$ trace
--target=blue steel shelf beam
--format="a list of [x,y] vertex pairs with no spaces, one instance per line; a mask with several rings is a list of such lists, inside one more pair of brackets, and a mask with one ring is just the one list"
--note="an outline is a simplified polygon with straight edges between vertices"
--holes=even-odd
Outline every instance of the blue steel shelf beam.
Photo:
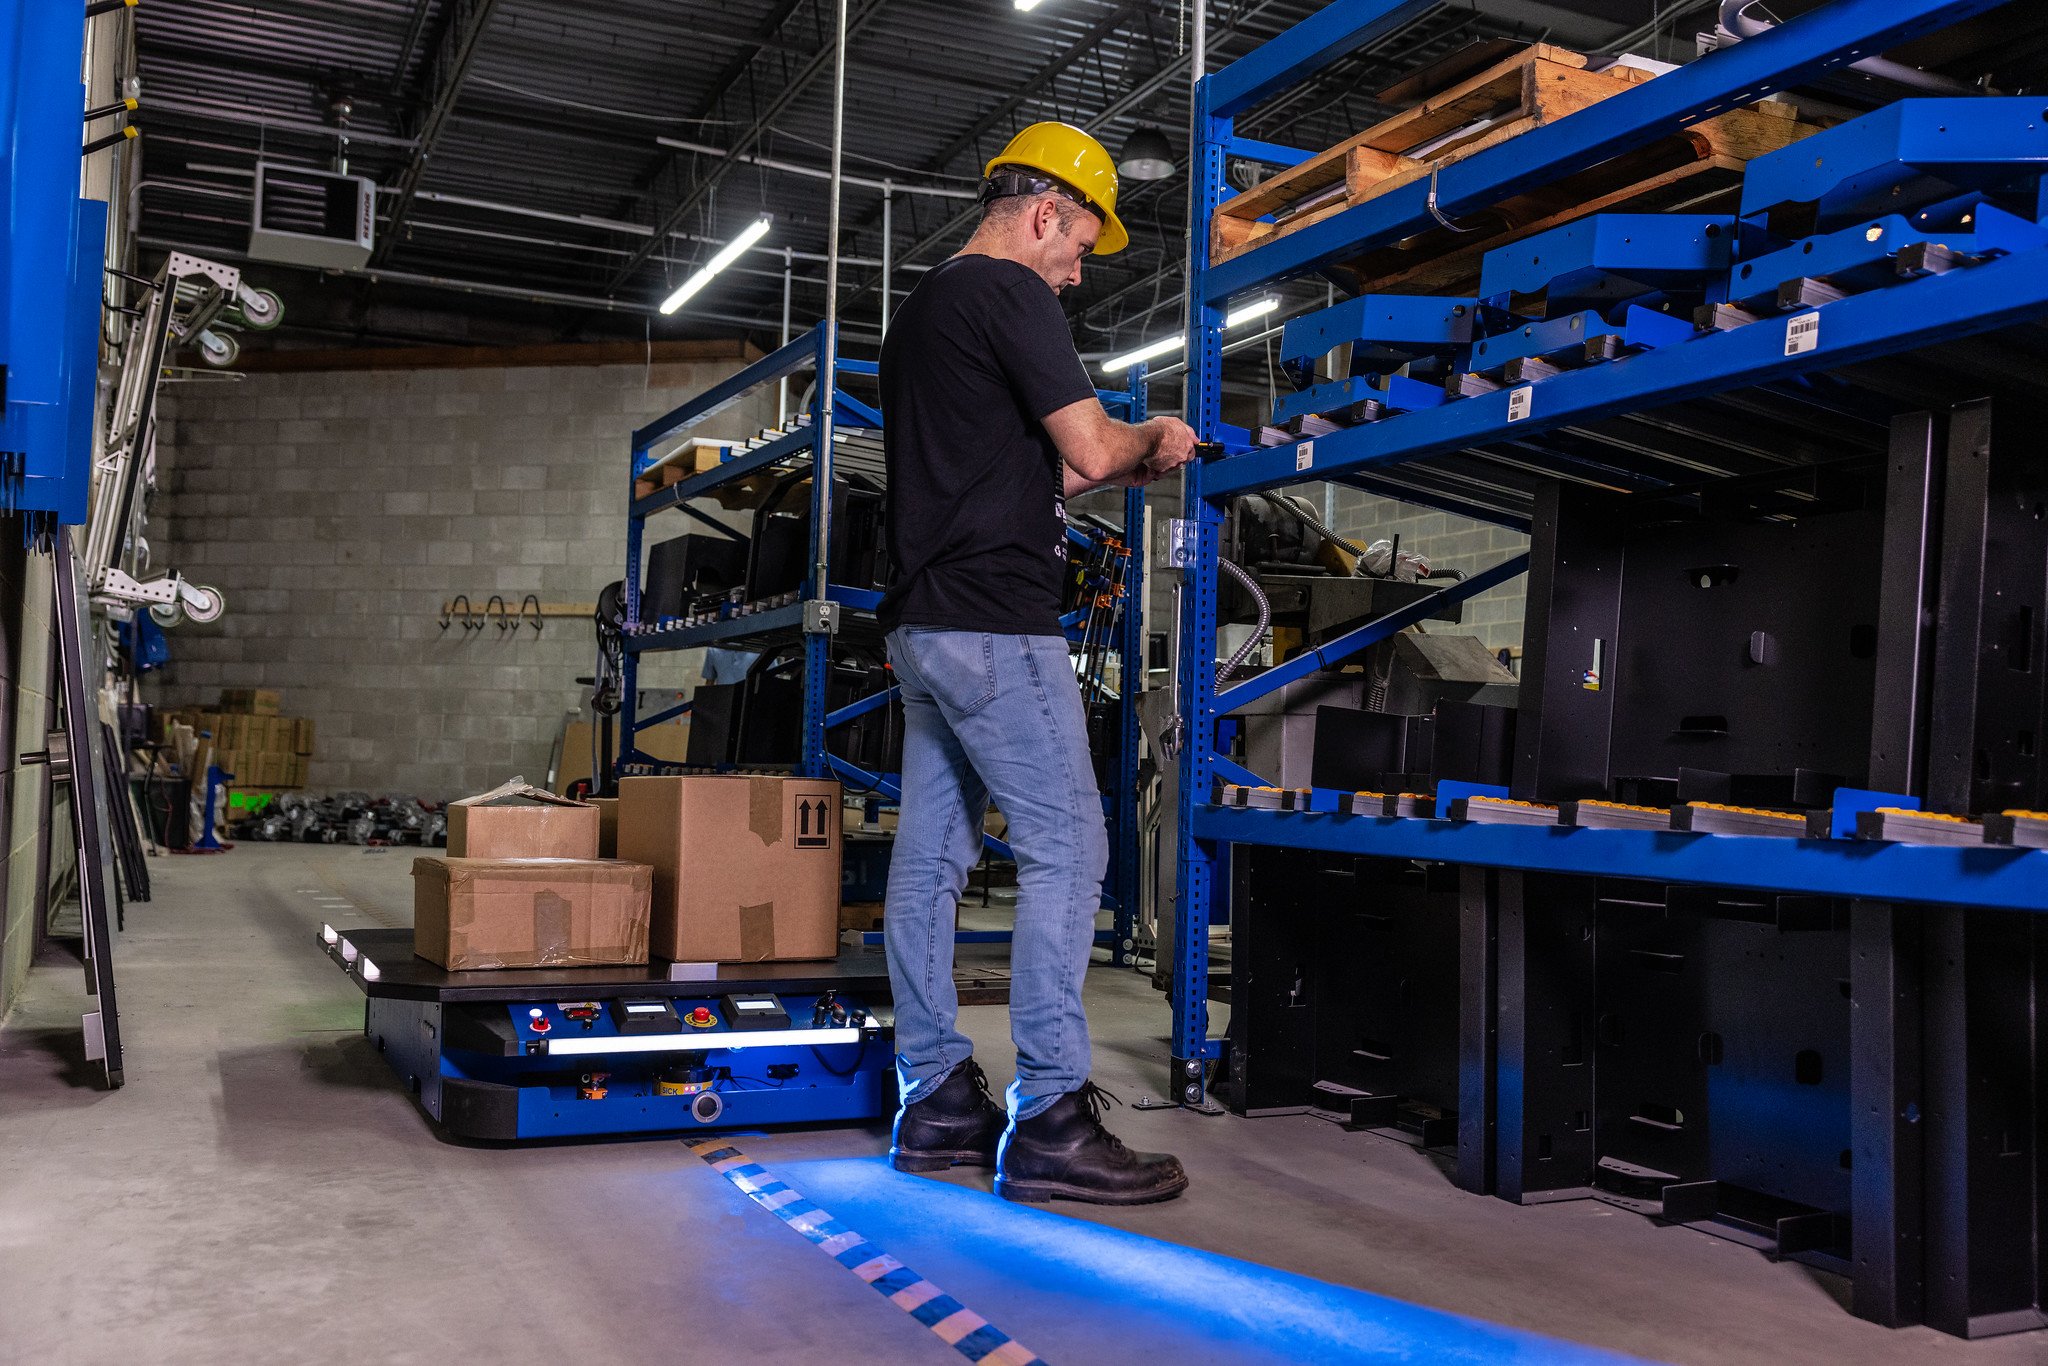
[[[1322,478],[1535,436],[1567,426],[1583,425],[1617,414],[1832,369],[2025,322],[2048,309],[2048,250],[2038,249],[1833,301],[1818,310],[1821,328],[1815,347],[1803,354],[1787,356],[1789,318],[1773,318],[1557,375],[1532,385],[1459,400],[1443,407],[1319,437],[1313,443],[1310,467],[1300,466],[1297,445],[1281,445],[1212,462],[1202,478],[1207,497],[1220,497],[1277,487],[1309,476]],[[1529,393],[1526,416],[1516,416],[1517,394]]]
[[1500,825],[1438,820],[1269,811],[1202,805],[1195,814],[1196,836],[1217,841],[1557,873],[1927,904],[1955,905],[1962,888],[1970,905],[2048,913],[2048,854],[2031,850],[1927,846],[1849,841]]

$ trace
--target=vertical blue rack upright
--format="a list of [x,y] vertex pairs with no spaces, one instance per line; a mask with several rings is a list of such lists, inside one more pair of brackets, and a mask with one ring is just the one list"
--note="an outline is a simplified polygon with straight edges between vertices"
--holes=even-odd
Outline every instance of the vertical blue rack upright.
[[[635,744],[641,731],[688,715],[689,701],[643,716],[639,714],[638,675],[642,655],[711,646],[761,647],[801,637],[804,654],[799,774],[816,778],[837,778],[891,801],[900,798],[900,774],[868,772],[830,749],[830,732],[894,700],[893,686],[833,709],[827,691],[833,633],[842,626],[872,628],[880,594],[870,588],[816,583],[811,571],[793,602],[740,611],[701,624],[638,629],[642,593],[642,565],[648,519],[675,509],[709,523],[691,501],[768,469],[791,470],[814,464],[827,401],[833,404],[833,429],[880,429],[884,415],[846,392],[814,393],[809,410],[790,429],[753,445],[736,442],[720,465],[643,496],[634,491],[637,481],[661,458],[657,453],[693,426],[739,400],[798,373],[825,373],[830,333],[821,324],[633,433],[629,463],[624,608],[631,629],[625,634],[617,773],[672,771],[681,767],[655,759]],[[1115,649],[1120,658],[1115,781],[1103,797],[1117,855],[1105,880],[1104,904],[1113,914],[1113,928],[1097,937],[1118,965],[1132,962],[1136,944],[1137,866],[1136,839],[1139,742],[1135,684],[1143,678],[1143,494],[1135,489],[1124,492],[1124,579],[1112,590],[1122,598]],[[1106,408],[1134,422],[1145,418],[1144,371],[1138,367],[1125,390],[1097,391]],[[873,376],[876,363],[838,358],[836,373]],[[812,479],[809,515],[814,526],[829,480]],[[963,932],[963,940],[1008,941],[1004,932]],[[1007,858],[1008,846],[988,838],[990,852]],[[1062,624],[1078,631],[1082,612]]]

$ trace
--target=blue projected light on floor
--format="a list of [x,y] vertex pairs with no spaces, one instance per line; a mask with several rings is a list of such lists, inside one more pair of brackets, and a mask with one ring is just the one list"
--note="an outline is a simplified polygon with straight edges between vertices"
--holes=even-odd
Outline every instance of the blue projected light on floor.
[[1360,1291],[1097,1224],[1050,1210],[1009,1204],[988,1191],[897,1173],[881,1158],[780,1161],[765,1155],[759,1160],[781,1180],[875,1243],[939,1279],[960,1300],[1029,1340],[1056,1365],[1078,1354],[1060,1351],[1057,1327],[1101,1326],[1090,1359],[1130,1359],[1130,1344],[1143,1343],[1146,1359],[1187,1361],[1359,1363],[1595,1363],[1618,1366],[1633,1359]]

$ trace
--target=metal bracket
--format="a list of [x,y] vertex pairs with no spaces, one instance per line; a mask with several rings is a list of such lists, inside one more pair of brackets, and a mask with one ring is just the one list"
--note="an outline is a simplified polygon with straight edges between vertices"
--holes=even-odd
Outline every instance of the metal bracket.
[[840,617],[840,603],[825,599],[805,600],[802,617],[802,632],[807,635],[836,635],[839,629]]
[[1198,525],[1194,520],[1176,518],[1167,520],[1163,562],[1159,567],[1167,569],[1190,569],[1197,561]]

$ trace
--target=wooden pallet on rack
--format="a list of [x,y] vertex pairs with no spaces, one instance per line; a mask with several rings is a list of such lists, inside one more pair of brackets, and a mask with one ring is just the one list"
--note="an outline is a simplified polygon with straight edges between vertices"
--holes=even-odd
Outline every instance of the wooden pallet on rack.
[[1635,68],[1616,66],[1602,72],[1589,71],[1586,56],[1539,43],[1431,95],[1419,103],[1220,205],[1212,225],[1211,260],[1215,265],[1431,173],[1438,168],[1614,96],[1652,74]]

